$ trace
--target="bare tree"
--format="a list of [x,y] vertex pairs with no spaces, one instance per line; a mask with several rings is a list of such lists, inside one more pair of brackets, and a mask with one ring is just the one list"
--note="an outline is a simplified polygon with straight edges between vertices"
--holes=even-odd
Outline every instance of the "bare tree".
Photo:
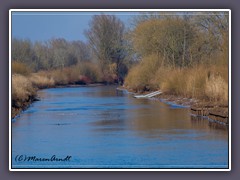
[[72,42],[71,42],[69,47],[71,54],[73,54],[77,59],[78,63],[84,62],[87,61],[91,61],[91,53],[89,45],[81,41],[74,41]]
[[124,24],[116,16],[110,15],[95,15],[92,19],[90,23],[90,29],[87,31],[85,33],[89,41],[89,43],[92,49],[94,54],[97,59],[100,66],[103,74],[105,75],[110,74],[108,73],[114,70],[117,76],[119,82],[120,80],[120,72],[123,62],[123,61],[126,56],[124,37]]

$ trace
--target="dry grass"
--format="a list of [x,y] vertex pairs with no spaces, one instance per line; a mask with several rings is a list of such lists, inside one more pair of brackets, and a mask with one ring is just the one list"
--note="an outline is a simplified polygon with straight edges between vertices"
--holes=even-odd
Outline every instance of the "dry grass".
[[141,75],[140,71],[141,71],[139,67],[140,67],[140,65],[136,65],[138,66],[133,67],[129,72],[126,78],[125,77],[125,81],[124,85],[129,88],[135,91],[143,90],[144,88],[144,86],[143,81],[144,81],[140,75]]
[[55,83],[55,85],[64,85],[68,84],[68,79],[66,73],[66,69],[64,72],[62,69],[58,69],[56,70],[52,70],[54,71],[47,72],[48,77],[54,78],[53,79]]
[[19,75],[13,75],[12,78],[12,98],[13,106],[20,107],[22,103],[28,101],[33,97],[36,95],[36,90],[33,86],[32,82],[27,77],[17,74]]
[[228,83],[219,75],[212,75],[211,77],[206,80],[206,84],[205,91],[206,95],[212,100],[217,101],[228,102]]
[[198,66],[191,68],[173,70],[168,72],[164,76],[166,80],[162,79],[159,83],[159,86],[162,90],[173,94],[180,95],[187,97],[194,97],[200,99],[206,99],[216,101],[224,101],[224,102],[228,101],[228,80],[227,67],[218,66],[207,66],[209,67],[203,66]]
[[30,74],[32,72],[31,68],[30,68],[25,64],[20,62],[14,61],[12,63],[12,73],[14,74],[18,74],[25,75],[25,76]]
[[58,85],[77,84],[75,83],[87,84],[93,82],[97,82],[101,81],[101,77],[100,72],[98,67],[90,63],[85,63],[70,67],[48,71],[40,71],[36,73],[29,74],[28,68],[26,68],[22,63],[14,62],[13,63],[14,70],[12,78],[12,100],[19,100],[24,101],[28,100],[30,95],[31,96],[36,93],[36,89],[49,88]]
[[88,62],[80,64],[79,64],[76,68],[80,70],[80,74],[85,77],[87,77],[90,81],[91,82],[99,82],[103,80],[103,76],[100,71],[100,69],[96,64],[92,63],[86,63]]
[[188,97],[208,100],[213,101],[220,101],[224,103],[228,102],[228,67],[224,65],[211,65],[207,66],[203,65],[199,65],[194,67],[190,67],[182,69],[178,68],[164,67],[158,66],[157,72],[154,67],[150,61],[150,66],[146,61],[145,63],[141,63],[131,69],[125,81],[125,86],[135,91],[145,91],[147,85],[149,90],[160,89],[165,93],[171,94]]
[[87,84],[92,83],[99,82],[102,80],[100,72],[98,67],[91,63],[84,63],[80,64],[70,67],[63,68],[49,71],[44,71],[36,73],[39,74],[43,77],[47,77],[49,82],[52,83],[54,83],[54,85],[58,85],[77,84]]
[[55,84],[55,82],[52,77],[48,77],[40,74],[34,73],[36,74],[32,74],[30,78],[30,80],[34,86],[41,89],[44,88],[49,88],[54,86]]
[[161,73],[162,78],[160,78],[158,82],[159,86],[159,88],[166,92],[177,95],[180,95],[188,97],[192,97],[203,98],[204,96],[205,81],[207,76],[207,72],[205,68],[201,67],[194,67],[196,68],[192,68],[180,69],[181,68],[175,69],[169,68],[168,70],[164,70],[160,69],[157,75],[158,77]]
[[156,55],[152,55],[143,59],[140,64],[139,64],[131,69],[125,79],[125,86],[135,91],[139,91],[152,90],[157,88],[157,84],[153,80],[156,73],[160,64],[160,60],[158,59]]

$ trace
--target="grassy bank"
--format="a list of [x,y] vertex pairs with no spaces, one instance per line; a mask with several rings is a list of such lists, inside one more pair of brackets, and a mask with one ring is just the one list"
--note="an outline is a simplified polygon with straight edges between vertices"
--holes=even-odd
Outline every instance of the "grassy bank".
[[33,86],[33,84],[28,77],[19,74],[15,74],[13,75],[12,76],[12,114],[12,118],[16,116],[19,112],[29,106],[30,103],[35,100],[36,94],[37,89]]
[[215,102],[222,104],[228,104],[228,67],[224,65],[218,64],[220,65],[197,65],[192,67],[180,68],[176,68],[163,66],[159,65],[159,61],[157,61],[157,58],[151,57],[144,60],[139,64],[132,69],[130,71],[128,75],[125,80],[125,87],[135,92],[153,91],[159,89],[163,91],[165,95],[166,94],[184,97],[189,98],[195,98],[202,101]]
[[191,107],[191,112],[197,115],[206,116],[215,121],[216,122],[228,124],[228,67],[222,64],[208,65],[199,65],[191,67],[181,68],[166,67],[161,66],[153,59],[148,59],[148,62],[142,62],[136,66],[132,69],[130,71],[125,81],[125,87],[132,92],[145,93],[148,91],[161,90],[163,93],[155,97],[164,102],[169,102],[182,105]]
[[[50,88],[59,86],[76,85],[85,85],[93,83],[114,83],[114,78],[108,77],[103,77],[97,66],[91,63],[86,63],[79,65],[79,64],[75,66],[63,68],[47,71],[40,71],[36,73],[32,73],[30,69],[25,65],[21,63],[13,63],[12,66],[12,118],[16,116],[18,113],[26,108],[36,99],[37,91],[39,89]],[[105,80],[108,79],[108,81]]]

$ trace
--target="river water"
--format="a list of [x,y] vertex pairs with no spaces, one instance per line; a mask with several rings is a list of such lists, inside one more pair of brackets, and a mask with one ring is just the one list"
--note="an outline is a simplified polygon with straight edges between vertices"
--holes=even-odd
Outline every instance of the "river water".
[[100,86],[96,87],[80,87],[58,88],[47,89],[39,91],[40,101],[35,102],[25,111],[18,117],[12,120],[12,168],[228,168],[228,129],[224,127],[212,124],[206,119],[198,119],[190,116],[189,108],[167,104],[156,100],[142,99],[136,99],[123,91],[116,91],[116,86]]

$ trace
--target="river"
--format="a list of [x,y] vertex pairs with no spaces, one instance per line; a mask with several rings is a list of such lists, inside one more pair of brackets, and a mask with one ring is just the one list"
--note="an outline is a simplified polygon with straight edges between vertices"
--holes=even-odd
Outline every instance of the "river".
[[74,87],[45,89],[38,92],[41,101],[34,102],[27,110],[23,112],[16,118],[12,120],[12,168],[228,168],[228,129],[224,127],[212,124],[207,119],[198,119],[191,116],[188,108],[168,104],[155,100],[133,98],[131,94],[128,94],[123,91],[116,91],[116,86],[98,86],[96,87]]

